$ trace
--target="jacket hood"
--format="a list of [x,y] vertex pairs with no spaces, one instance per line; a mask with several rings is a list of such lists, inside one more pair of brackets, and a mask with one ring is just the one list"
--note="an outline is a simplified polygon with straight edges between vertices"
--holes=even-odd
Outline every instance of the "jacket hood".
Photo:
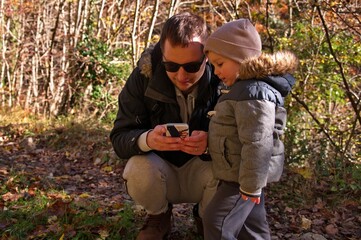
[[287,51],[281,51],[273,54],[263,53],[260,57],[256,58],[250,58],[245,60],[241,62],[239,74],[239,80],[255,79],[259,79],[269,84],[280,92],[282,96],[286,96],[290,91],[292,87],[295,83],[295,79],[291,74],[295,72],[298,66],[298,60],[296,56],[292,53]]
[[257,78],[255,79],[263,78],[268,76],[272,76],[283,75],[288,73],[290,74],[294,73],[297,68],[298,64],[298,60],[296,56],[291,52],[283,51],[284,52],[279,52],[272,54],[262,53],[261,57],[255,58],[250,58],[245,60],[241,62],[239,74],[239,79],[248,79]]
[[154,69],[158,62],[162,60],[162,55],[159,42],[156,44],[151,45],[143,51],[139,60],[138,61],[137,65],[139,68],[142,74],[146,76],[148,78],[152,78],[153,73],[155,69]]

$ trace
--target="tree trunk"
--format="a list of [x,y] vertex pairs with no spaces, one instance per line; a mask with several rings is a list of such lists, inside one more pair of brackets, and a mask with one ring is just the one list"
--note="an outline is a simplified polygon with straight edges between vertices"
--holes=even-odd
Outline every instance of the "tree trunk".
[[149,28],[149,29],[146,40],[145,44],[145,48],[147,48],[151,42],[151,40],[153,33],[154,26],[156,22],[157,17],[159,8],[159,0],[155,0],[154,2],[152,18]]
[[132,51],[133,55],[132,62],[133,67],[135,67],[137,59],[138,59],[137,48],[137,28],[139,15],[140,1],[141,0],[136,0],[136,7],[134,13],[134,19],[132,31],[131,37],[132,43]]

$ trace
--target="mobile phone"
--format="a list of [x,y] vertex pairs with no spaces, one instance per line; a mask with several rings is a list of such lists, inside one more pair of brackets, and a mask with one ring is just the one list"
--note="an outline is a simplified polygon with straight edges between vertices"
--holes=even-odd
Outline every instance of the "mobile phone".
[[189,129],[188,124],[184,123],[170,123],[166,124],[166,136],[177,137],[185,138],[186,137],[189,135]]

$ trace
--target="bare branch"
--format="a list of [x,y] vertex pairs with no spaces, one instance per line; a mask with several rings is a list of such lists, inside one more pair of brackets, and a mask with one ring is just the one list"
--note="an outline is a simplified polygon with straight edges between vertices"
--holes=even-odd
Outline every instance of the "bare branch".
[[325,21],[321,11],[320,5],[316,5],[316,8],[322,23],[324,30],[325,30],[327,43],[328,43],[330,52],[333,57],[339,68],[339,71],[341,75],[345,89],[346,89],[346,93],[355,113],[356,118],[357,118],[360,125],[361,125],[361,116],[356,103],[353,98],[350,87],[346,78],[344,74],[343,66],[341,62],[338,59],[333,49],[329,34],[328,28]]

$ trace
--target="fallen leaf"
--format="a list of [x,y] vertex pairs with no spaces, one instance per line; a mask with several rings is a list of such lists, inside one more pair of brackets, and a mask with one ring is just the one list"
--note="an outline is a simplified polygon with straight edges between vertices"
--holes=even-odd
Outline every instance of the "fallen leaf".
[[301,224],[302,228],[307,230],[308,229],[311,227],[312,222],[311,220],[306,218],[307,217],[302,217],[301,220]]
[[108,172],[114,171],[113,170],[112,166],[106,166],[102,168],[103,171]]
[[328,225],[327,225],[325,229],[327,234],[330,235],[335,235],[338,233],[338,229],[337,226],[333,225],[334,224],[330,224]]
[[64,232],[59,239],[59,240],[63,240],[64,238]]
[[83,193],[78,196],[81,198],[85,198],[86,199],[90,197],[91,196],[87,193]]
[[2,195],[2,199],[5,201],[9,201],[11,202],[16,201],[22,197],[23,197],[23,194],[21,193],[13,193],[9,192],[7,193],[6,193]]
[[54,216],[49,216],[47,222],[50,224],[55,223],[58,219],[56,215],[52,215]]
[[117,210],[125,208],[124,207],[124,203],[122,202],[116,202],[112,204],[112,208]]
[[46,211],[42,214],[53,215],[59,217],[61,217],[65,215],[69,210],[69,206],[70,202],[65,202],[61,200],[58,199],[46,209],[43,211]]
[[98,230],[100,231],[98,232],[100,236],[100,239],[106,239],[109,235],[109,231],[106,229],[100,229],[102,230]]

